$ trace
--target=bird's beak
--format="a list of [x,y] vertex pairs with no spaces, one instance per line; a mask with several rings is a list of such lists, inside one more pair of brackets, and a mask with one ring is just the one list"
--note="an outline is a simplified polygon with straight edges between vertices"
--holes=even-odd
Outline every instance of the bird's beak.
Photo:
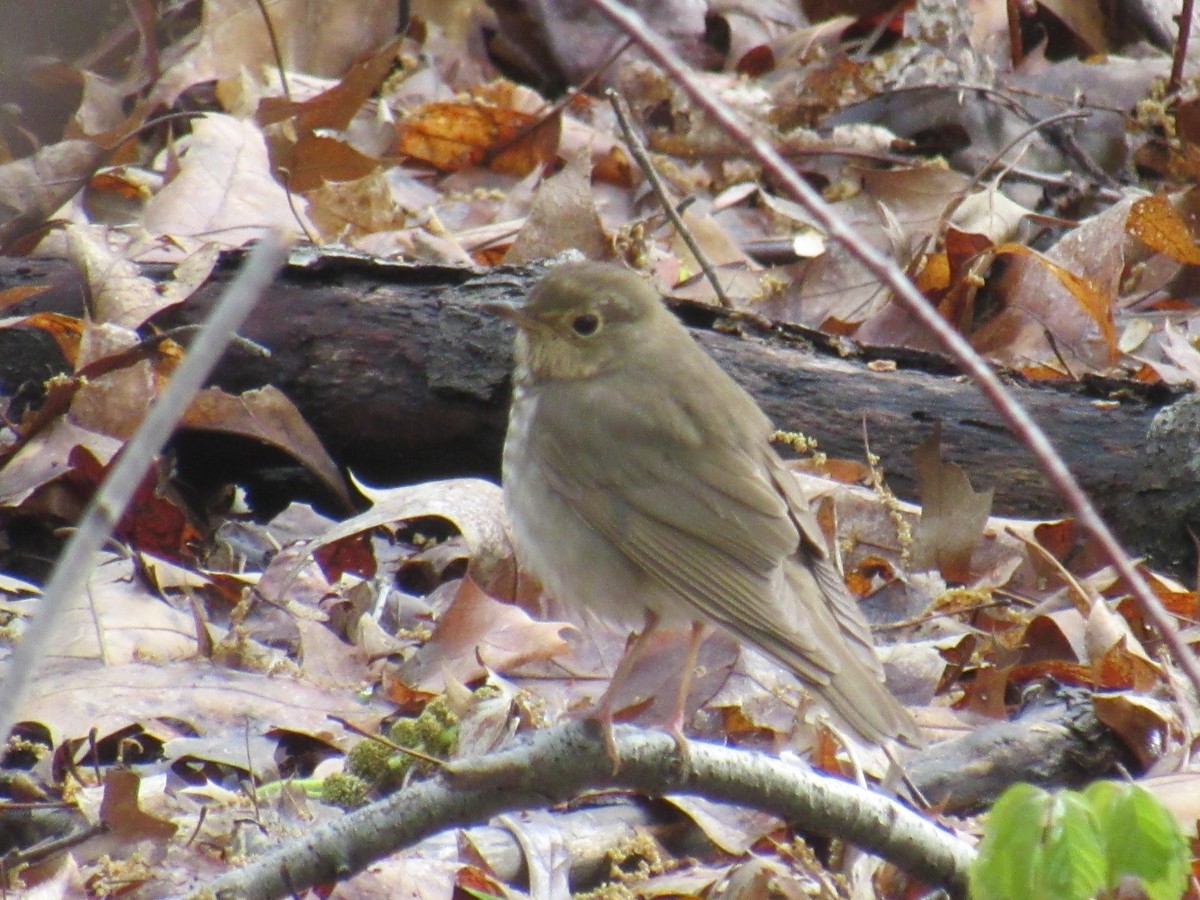
[[534,327],[534,321],[526,315],[522,305],[503,302],[487,302],[479,305],[479,309],[498,316],[512,323],[519,328],[526,330]]

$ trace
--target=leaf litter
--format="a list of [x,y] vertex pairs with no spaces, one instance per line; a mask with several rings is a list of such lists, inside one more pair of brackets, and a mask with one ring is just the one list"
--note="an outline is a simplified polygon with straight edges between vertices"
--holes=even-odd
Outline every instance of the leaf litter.
[[[97,43],[93,64],[111,79],[64,59],[85,89],[45,146],[7,136],[0,172],[0,240],[8,253],[70,254],[88,278],[90,317],[20,316],[3,325],[44,330],[66,351],[75,372],[49,387],[41,410],[16,410],[6,424],[0,498],[7,522],[68,527],[182,352],[169,338],[146,340],[145,322],[162,307],[187,301],[225,250],[241,247],[272,225],[299,226],[316,240],[416,262],[486,264],[551,256],[568,247],[638,262],[668,293],[714,303],[693,259],[646,194],[605,101],[577,92],[554,112],[552,84],[581,80],[617,47],[605,25],[551,14],[531,30],[501,15],[489,37],[485,6],[422,10],[400,34],[381,4],[266,3],[287,67],[280,73],[257,7],[241,0],[204,0],[171,24],[178,43],[145,33],[121,60]],[[343,722],[372,733],[397,710],[416,715],[435,695],[448,695],[483,747],[501,746],[515,729],[576,715],[600,694],[628,635],[543,598],[516,567],[495,485],[467,478],[362,494],[369,511],[334,525],[299,503],[263,524],[228,506],[197,511],[166,466],[151,474],[71,613],[24,723],[42,736],[33,773],[51,795],[77,795],[79,811],[110,826],[109,836],[19,875],[58,894],[108,895],[116,873],[127,896],[153,896],[206,878],[256,843],[237,822],[250,814],[268,834],[291,835],[337,813],[299,789],[251,790],[339,768],[356,738]],[[1110,54],[1105,62],[1027,57],[1014,73],[987,56],[989,17],[962,32],[931,2],[887,33],[892,50],[857,56],[841,52],[848,23],[809,25],[788,5],[769,15],[712,3],[709,17],[729,30],[723,56],[692,9],[670,20],[678,45],[761,132],[780,142],[873,245],[902,261],[930,297],[991,361],[1036,380],[1102,375],[1175,385],[1200,383],[1189,267],[1196,265],[1195,154],[1184,104],[1179,134],[1163,126],[1158,63],[1130,60],[1078,17],[1076,39]],[[927,443],[919,509],[876,491],[797,474],[825,497],[848,581],[879,629],[890,680],[932,735],[963,733],[1012,714],[1022,689],[1045,679],[1098,689],[1096,712],[1162,785],[1191,774],[1172,770],[1198,720],[1123,589],[1066,521],[1006,521]],[[805,214],[782,199],[661,73],[630,52],[598,77],[623,91],[699,242],[745,311],[880,346],[925,349],[931,344],[838,244],[813,235]],[[832,771],[851,771],[786,674],[719,634],[705,642],[689,702],[695,735],[771,752],[806,751]],[[777,825],[675,801],[736,863],[657,861],[624,881],[638,895],[748,896],[767,882],[822,877]],[[189,413],[189,427],[245,435],[282,450],[348,503],[351,488],[291,402],[271,389],[238,395],[210,389]],[[418,883],[432,897],[465,887],[518,896],[467,849],[454,861],[399,857],[333,890],[358,897]],[[685,636],[668,634],[627,683],[620,716],[653,727],[672,693]],[[3,590],[12,639],[38,601],[18,569]],[[1198,595],[1172,578],[1146,571],[1181,623],[1195,620]],[[1052,139],[1031,123],[1077,107],[1093,116]],[[151,128],[150,109],[188,103],[193,111],[171,129]],[[523,843],[540,864],[557,852],[540,819]],[[151,283],[139,270],[150,259],[178,263],[174,281]],[[1069,167],[1084,167],[1104,190],[1072,190]],[[770,242],[806,250],[776,263],[759,252]],[[1143,179],[1136,188],[1117,183],[1134,161]],[[136,761],[133,779],[113,763]],[[489,682],[497,697],[470,693]]]

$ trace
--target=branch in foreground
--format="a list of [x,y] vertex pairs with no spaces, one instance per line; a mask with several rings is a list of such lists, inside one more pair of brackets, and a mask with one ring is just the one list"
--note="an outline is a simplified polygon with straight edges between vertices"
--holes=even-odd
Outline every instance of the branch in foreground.
[[381,858],[434,832],[486,819],[501,812],[542,807],[576,796],[585,789],[621,787],[653,794],[687,793],[761,809],[780,816],[811,833],[842,838],[891,862],[927,882],[963,896],[974,851],[967,844],[893,799],[761,754],[700,743],[690,744],[690,764],[683,768],[671,735],[620,726],[614,732],[620,760],[620,774],[611,776],[611,761],[593,722],[565,724],[531,734],[529,741],[515,748],[453,763],[440,778],[416,784],[318,829],[304,838],[223,877],[191,896],[269,900],[301,891],[312,885],[348,877]]

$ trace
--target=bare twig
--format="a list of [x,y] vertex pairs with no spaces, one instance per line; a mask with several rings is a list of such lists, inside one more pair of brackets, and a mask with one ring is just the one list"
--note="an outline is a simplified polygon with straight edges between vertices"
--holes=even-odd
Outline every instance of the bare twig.
[[1019,440],[1028,448],[1047,478],[1064,499],[1083,529],[1092,537],[1136,599],[1146,617],[1159,633],[1196,693],[1200,697],[1200,666],[1170,617],[1040,427],[1014,399],[993,370],[952,325],[942,318],[894,262],[861,238],[831,206],[793,170],[769,142],[751,131],[734,111],[701,83],[682,59],[631,10],[611,0],[587,0],[620,29],[633,38],[651,59],[664,68],[699,107],[741,144],[791,197],[801,203],[827,235],[840,242],[855,259],[893,291],[896,301],[939,341],[972,379]]
[[269,40],[273,56],[281,81],[281,86],[285,97],[288,101],[292,100],[288,79],[275,29],[269,12],[266,7],[264,0],[255,0],[257,6],[264,23]]
[[1176,94],[1180,89],[1182,82],[1187,55],[1191,29],[1194,15],[1194,0],[1183,0],[1180,12],[1176,19],[1177,25],[1177,34],[1171,73],[1166,92],[1168,96]]
[[941,240],[953,215],[974,189],[980,186],[985,178],[995,169],[1002,165],[1005,157],[1023,141],[1035,134],[1045,127],[1070,119],[1085,119],[1091,114],[1082,110],[1068,110],[1031,124],[1014,137],[983,166],[973,174],[964,187],[950,201],[941,215],[934,231],[934,238]]
[[1061,127],[1054,118],[1044,120],[1023,104],[1017,101],[1018,97],[1035,99],[1054,104],[1065,105],[1071,110],[1083,107],[1090,111],[1108,111],[1124,116],[1124,110],[1097,103],[1076,103],[1069,105],[1063,98],[1048,95],[1043,92],[1008,86],[1002,88],[977,82],[960,82],[947,87],[959,92],[974,92],[1027,122],[1044,129],[1049,137],[1076,168],[1100,184],[1115,187],[1120,186],[1114,176],[1104,170],[1086,153],[1080,148],[1072,133]]
[[93,556],[109,537],[149,467],[258,299],[284,261],[287,248],[282,237],[269,231],[212,311],[206,323],[159,398],[154,403],[92,499],[54,569],[34,619],[16,647],[3,678],[3,693],[0,697],[0,739],[7,741],[19,710],[65,610],[80,593],[92,570]]
[[672,201],[661,178],[653,165],[645,146],[635,129],[628,107],[619,93],[610,88],[605,92],[615,113],[630,152],[646,177],[677,232],[697,261],[713,288],[722,307],[732,309],[732,303],[720,283],[716,272]]

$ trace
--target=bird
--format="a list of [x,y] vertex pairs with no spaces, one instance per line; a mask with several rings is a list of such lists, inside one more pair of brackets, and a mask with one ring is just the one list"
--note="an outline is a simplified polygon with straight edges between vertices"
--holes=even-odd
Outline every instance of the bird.
[[683,681],[669,728],[686,759],[683,707],[700,644],[709,626],[723,628],[762,651],[796,675],[844,726],[867,743],[921,745],[920,731],[906,708],[889,692],[866,619],[846,587],[807,500],[772,442],[774,427],[752,397],[705,352],[643,276],[612,263],[579,261],[557,264],[538,281],[522,303],[491,303],[486,308],[515,325],[513,395],[502,459],[502,484],[517,560],[551,596],[620,623],[643,618],[595,709],[615,769],[619,765],[612,731],[614,694],[647,646],[648,636],[661,626],[691,627]]

